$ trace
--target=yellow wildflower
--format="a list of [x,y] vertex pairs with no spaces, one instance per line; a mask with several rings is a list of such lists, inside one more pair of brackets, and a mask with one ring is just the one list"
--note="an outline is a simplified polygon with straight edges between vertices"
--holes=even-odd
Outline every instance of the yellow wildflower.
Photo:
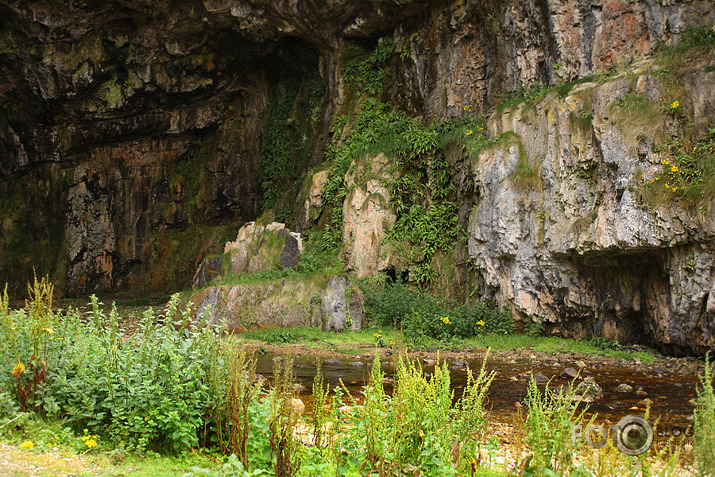
[[483,327],[484,325],[485,327],[485,322],[483,320],[479,320],[476,324]]
[[679,108],[680,104],[678,100],[675,100],[671,105],[671,109],[675,109]]
[[30,440],[28,440],[20,444],[20,448],[25,449],[29,449],[27,450],[34,448],[34,443]]
[[466,111],[470,111],[471,109],[472,108],[468,105],[466,105],[462,108]]
[[658,177],[656,177],[655,180],[657,181],[661,178]]
[[649,182],[651,183],[655,182],[655,178],[651,178]]
[[697,148],[697,146],[694,146],[693,148],[693,152],[696,152]]
[[390,340],[389,344],[390,344],[391,347],[395,345],[395,341],[394,340]]
[[15,377],[19,377],[23,373],[25,369],[25,365],[22,363],[18,361],[18,365],[14,366],[11,374]]
[[677,186],[675,187],[674,187],[671,189],[673,193],[677,191],[678,190]]
[[97,446],[98,445],[95,439],[98,436],[91,436],[90,438],[84,441],[85,444],[88,449],[91,449]]
[[669,183],[666,183],[665,186],[666,189],[669,189],[670,187]]
[[450,323],[449,317],[447,316],[440,318],[441,322],[446,325],[449,325]]
[[661,164],[666,165],[670,165],[670,163],[669,158],[667,158],[661,162],[663,163]]
[[45,332],[49,334],[54,334],[54,330],[53,329],[49,327],[45,327],[44,329],[43,327],[41,331]]
[[473,130],[469,129],[471,130],[467,130],[465,134],[468,136],[473,134]]
[[675,165],[674,164],[671,168],[671,172],[678,172],[679,168]]

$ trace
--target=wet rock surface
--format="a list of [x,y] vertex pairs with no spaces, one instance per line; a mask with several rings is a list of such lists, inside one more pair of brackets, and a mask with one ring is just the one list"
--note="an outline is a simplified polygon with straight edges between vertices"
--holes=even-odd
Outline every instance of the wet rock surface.
[[[324,158],[334,121],[349,101],[343,70],[356,44],[371,49],[390,36],[397,48],[388,62],[382,101],[425,122],[485,111],[499,102],[502,93],[568,82],[618,65],[633,64],[627,75],[575,86],[564,98],[556,92],[535,103],[493,112],[486,125],[490,138],[501,138],[472,159],[456,149],[448,154],[469,244],[459,262],[469,263],[480,294],[512,309],[522,322],[537,318],[548,332],[575,337],[604,336],[627,343],[642,339],[670,353],[701,353],[715,347],[715,257],[713,209],[709,203],[697,214],[671,205],[645,210],[637,199],[637,177],[652,178],[660,166],[650,126],[629,127],[612,114],[612,103],[637,94],[656,105],[668,92],[651,64],[641,62],[659,42],[674,43],[688,26],[712,24],[715,13],[709,0],[687,2],[611,1],[585,8],[577,1],[390,1],[280,2],[272,0],[187,0],[179,9],[169,0],[55,3],[10,0],[0,3],[0,71],[4,80],[0,92],[0,220],[0,281],[10,282],[12,291],[22,291],[33,272],[50,274],[60,292],[76,295],[106,290],[163,291],[187,287],[204,259],[219,253],[224,237],[271,205],[299,232],[325,219],[320,192],[328,177],[316,167]],[[366,276],[394,265],[383,247],[383,232],[395,218],[381,177],[358,184],[348,173],[350,188],[344,211],[344,258],[355,275]],[[686,87],[681,99],[699,128],[713,127],[715,73],[704,68],[682,79]],[[228,269],[257,271],[272,267],[266,256],[232,255]],[[389,172],[375,156],[361,166],[382,177]],[[297,261],[293,240],[277,265],[286,268]],[[201,284],[217,274],[217,264],[207,264],[196,277]],[[286,194],[310,172],[304,194]],[[533,181],[518,180],[517,168],[533,170]],[[273,140],[276,127],[287,137],[287,145]],[[285,163],[261,163],[277,154]],[[341,317],[331,328],[346,327]],[[276,118],[281,103],[288,112]]]

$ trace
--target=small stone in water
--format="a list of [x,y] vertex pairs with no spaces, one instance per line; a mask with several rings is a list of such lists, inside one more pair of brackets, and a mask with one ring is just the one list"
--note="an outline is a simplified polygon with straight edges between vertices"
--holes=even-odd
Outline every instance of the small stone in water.
[[621,383],[623,384],[619,384],[615,389],[615,392],[624,393],[628,393],[633,392],[633,387],[630,385],[625,383]]
[[562,378],[576,378],[579,374],[577,370],[571,367],[567,367],[560,372],[559,376]]
[[301,399],[297,398],[291,398],[289,406],[294,411],[299,415],[303,413],[305,409],[305,405]]
[[533,379],[538,383],[545,383],[549,381],[549,378],[544,375],[543,373],[539,372],[532,374]]

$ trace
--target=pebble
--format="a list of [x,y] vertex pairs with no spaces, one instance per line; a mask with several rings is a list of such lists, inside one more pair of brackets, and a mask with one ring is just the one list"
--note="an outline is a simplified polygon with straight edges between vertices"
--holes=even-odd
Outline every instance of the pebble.
[[303,401],[299,398],[291,398],[289,406],[294,411],[299,415],[303,413],[305,409],[305,405]]
[[549,381],[549,378],[541,372],[537,372],[532,374],[532,378],[537,382],[535,383],[545,383]]
[[577,370],[571,367],[567,367],[560,372],[559,375],[562,378],[576,378],[579,374]]
[[633,388],[631,385],[624,383],[620,383],[614,390],[615,392],[624,393],[629,393],[633,392]]

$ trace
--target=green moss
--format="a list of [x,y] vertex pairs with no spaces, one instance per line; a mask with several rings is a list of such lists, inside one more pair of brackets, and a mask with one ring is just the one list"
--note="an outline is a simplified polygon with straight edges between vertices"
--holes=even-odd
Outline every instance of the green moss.
[[186,214],[190,225],[199,222],[198,217],[204,205],[203,201],[206,194],[207,180],[206,181],[207,165],[215,151],[215,146],[209,137],[196,139],[176,162],[170,174],[170,192],[172,200],[182,203],[182,208]]
[[515,186],[522,190],[541,190],[543,186],[541,175],[541,167],[540,163],[534,164],[530,161],[522,142],[521,137],[513,131],[508,131],[503,133],[496,139],[495,144],[502,147],[505,161],[508,155],[508,151],[511,147],[516,146],[518,153],[518,162],[511,178]]
[[587,109],[585,109],[579,113],[574,112],[570,112],[569,116],[569,120],[572,127],[575,131],[586,132],[590,132],[592,126],[593,116],[589,113]]
[[52,165],[42,165],[19,180],[0,182],[0,230],[0,248],[2,255],[0,262],[0,284],[9,283],[11,293],[15,292],[24,297],[26,283],[32,279],[34,269],[38,276],[49,275],[51,279],[63,283],[68,259],[63,243],[66,215],[67,195],[72,179],[72,171]]
[[260,162],[259,177],[261,188],[261,210],[275,208],[279,220],[285,220],[290,215],[292,206],[299,191],[300,179],[309,166],[319,123],[322,116],[324,93],[322,82],[315,71],[295,71],[288,68],[285,73],[285,80],[272,88],[268,112],[268,120],[262,139],[262,153]]
[[214,226],[216,227],[195,225],[183,231],[166,232],[156,233],[147,238],[146,245],[148,268],[131,276],[132,283],[128,284],[134,289],[146,292],[169,291],[188,288],[201,258],[207,256],[212,244],[219,244],[219,238],[225,236],[229,230],[236,230],[232,225]]

